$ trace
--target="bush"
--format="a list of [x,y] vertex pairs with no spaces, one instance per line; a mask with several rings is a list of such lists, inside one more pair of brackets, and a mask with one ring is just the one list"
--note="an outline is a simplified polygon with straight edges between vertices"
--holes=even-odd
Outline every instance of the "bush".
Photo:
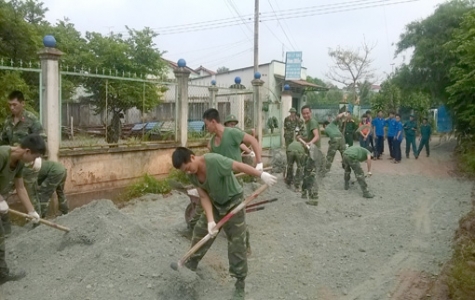
[[168,179],[163,179],[159,180],[149,174],[145,174],[142,178],[135,183],[127,187],[124,200],[128,200],[142,196],[149,193],[154,194],[167,194],[171,192],[171,188],[168,182]]

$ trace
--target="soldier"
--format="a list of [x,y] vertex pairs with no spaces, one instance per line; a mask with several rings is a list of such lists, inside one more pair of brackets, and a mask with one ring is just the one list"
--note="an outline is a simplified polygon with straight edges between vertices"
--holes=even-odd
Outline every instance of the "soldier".
[[383,111],[379,110],[376,118],[372,120],[373,134],[375,138],[375,144],[374,155],[376,159],[380,159],[382,154],[384,150],[384,138],[385,140],[384,134],[385,136],[384,127],[386,122],[384,118],[383,117]]
[[[302,179],[302,170],[305,160],[305,149],[302,144],[302,143],[297,140],[296,136],[299,132],[299,128],[297,127],[294,134],[294,141],[288,145],[286,152],[287,160],[287,169],[286,176],[285,180],[288,188],[290,188],[293,182],[296,191],[299,192]],[[296,169],[295,178],[293,172],[294,164],[298,165]]]
[[284,136],[286,148],[290,145],[289,144],[293,142],[294,138],[295,127],[300,129],[303,125],[303,120],[302,120],[298,117],[296,113],[296,109],[292,107],[289,111],[290,115],[285,118],[284,121]]
[[424,147],[426,148],[426,153],[428,158],[430,154],[429,142],[431,141],[431,139],[432,129],[430,124],[428,123],[428,119],[424,117],[420,130],[421,136],[420,134],[420,139],[419,148],[417,152],[417,154],[415,158],[417,159],[421,152]]
[[[195,272],[199,263],[213,243],[218,232],[215,230],[216,222],[218,222],[235,207],[243,201],[243,189],[237,180],[233,172],[243,172],[249,175],[259,177],[270,186],[276,183],[276,177],[268,173],[254,169],[250,166],[215,153],[209,153],[202,156],[195,156],[193,152],[186,148],[178,147],[172,155],[172,161],[175,168],[187,173],[192,184],[197,187],[201,203],[205,213],[201,215],[193,231],[192,246],[208,234],[215,235],[212,239],[206,243],[186,262],[185,266]],[[244,299],[245,279],[247,275],[246,241],[246,228],[245,213],[242,209],[231,218],[223,225],[228,241],[228,249],[229,269],[231,276],[237,279],[235,287],[234,299]]]
[[41,206],[41,217],[44,218],[48,209],[51,197],[55,191],[58,198],[58,205],[59,211],[63,214],[68,214],[69,210],[67,200],[64,193],[64,187],[67,176],[67,171],[61,163],[51,161],[43,160],[39,173],[38,178],[38,196]]
[[[25,99],[23,93],[19,91],[12,91],[7,99],[11,114],[5,120],[2,132],[1,133],[1,145],[18,146],[22,139],[31,134],[38,134],[46,141],[46,136],[42,126],[34,114],[24,109],[25,103]],[[39,201],[37,197],[37,180],[39,168],[32,168],[33,164],[28,164],[22,169],[23,175],[24,185],[28,193],[29,198],[36,211],[41,213],[41,209]],[[2,221],[6,231],[9,235],[11,228],[8,215],[2,215]],[[35,165],[41,165],[41,158],[39,157],[35,160]]]
[[414,115],[411,115],[409,121],[404,124],[404,128],[406,141],[406,158],[409,158],[410,149],[412,144],[412,148],[414,156],[415,157],[417,157],[416,135],[417,131],[417,123],[414,119]]
[[[24,164],[33,162],[38,157],[45,154],[46,147],[42,138],[37,135],[27,135],[21,142],[19,146],[0,146],[0,214],[4,215],[8,214],[9,208],[5,197],[11,189],[11,183],[13,180],[17,193],[18,197],[24,206],[30,216],[34,218],[33,222],[38,223],[40,216],[35,210],[30,201],[22,179]],[[10,281],[15,281],[25,277],[26,273],[22,271],[15,273],[10,271],[6,263],[5,252],[5,234],[3,225],[0,221],[0,284]]]
[[[215,109],[212,108],[207,110],[203,113],[203,117],[207,130],[213,134],[208,145],[209,150],[213,153],[218,153],[235,161],[242,162],[242,157],[240,148],[243,143],[251,145],[254,151],[257,164],[256,166],[256,170],[263,171],[263,164],[261,160],[261,150],[257,140],[250,135],[237,128],[224,127],[220,122],[219,112]],[[251,255],[250,236],[248,229],[246,232],[247,236],[246,240],[247,246],[247,254]],[[198,214],[202,214],[203,210],[199,205],[196,211],[197,212],[195,220],[198,218]]]
[[329,145],[327,154],[326,159],[326,166],[321,174],[323,178],[330,170],[336,153],[339,150],[341,156],[346,148],[345,141],[343,138],[343,136],[338,127],[338,122],[342,117],[347,116],[347,112],[341,112],[332,122],[329,117],[329,122],[325,129],[325,133],[329,138]]
[[346,118],[342,123],[342,131],[344,134],[345,142],[348,146],[349,147],[353,146],[354,137],[354,133],[355,133],[358,127],[357,125],[352,118],[351,112],[347,112]]
[[395,118],[396,122],[394,126],[395,126],[395,134],[393,142],[393,146],[394,162],[395,163],[397,164],[401,162],[401,145],[403,138],[403,126],[401,122],[400,121],[400,115],[396,113]]
[[[310,201],[306,201],[306,204],[315,206],[318,205],[318,185],[316,179],[317,169],[320,169],[322,166],[322,162],[314,161],[308,154],[305,160],[305,164],[303,177],[302,194],[302,198],[307,199],[307,195],[310,199]],[[298,137],[306,142],[305,146],[309,147],[313,144],[320,149],[321,142],[320,141],[320,132],[318,120],[312,116],[311,108],[307,104],[301,108],[302,116],[305,122],[305,136],[300,136]]]
[[[224,122],[224,126],[227,127],[241,129],[237,127],[238,122],[237,118],[233,115],[231,114],[226,117]],[[243,143],[241,143],[240,148],[243,151],[247,154],[249,154],[251,158],[254,158],[255,157],[255,153],[248,147]]]
[[353,146],[345,150],[343,154],[343,164],[345,172],[344,175],[344,186],[345,190],[349,189],[351,170],[353,170],[355,174],[357,180],[363,192],[363,197],[368,198],[372,198],[375,196],[369,192],[365,179],[364,171],[361,167],[360,162],[366,161],[367,164],[368,176],[371,176],[371,152],[364,148],[357,146]]

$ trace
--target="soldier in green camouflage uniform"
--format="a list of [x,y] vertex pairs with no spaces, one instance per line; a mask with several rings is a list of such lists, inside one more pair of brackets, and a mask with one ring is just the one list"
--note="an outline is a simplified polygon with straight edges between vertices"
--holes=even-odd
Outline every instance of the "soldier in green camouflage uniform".
[[347,116],[345,112],[338,114],[335,120],[331,122],[325,127],[325,131],[326,135],[330,138],[329,141],[329,145],[326,158],[326,165],[321,175],[324,177],[330,170],[336,153],[338,150],[342,156],[346,148],[345,141],[342,134],[338,128],[338,122],[343,116]]
[[300,128],[299,129],[303,127],[303,120],[298,117],[296,113],[296,109],[292,107],[289,111],[291,116],[287,116],[284,120],[284,136],[286,149],[294,140],[294,133],[296,128]]
[[55,191],[58,198],[58,208],[62,214],[67,214],[69,210],[67,200],[64,193],[64,187],[67,175],[67,171],[61,163],[57,162],[43,160],[41,168],[38,177],[38,198],[40,202],[41,206],[41,217],[44,218],[48,209],[51,197]]
[[363,192],[363,197],[368,198],[372,198],[375,196],[369,192],[365,179],[365,175],[363,170],[360,165],[360,161],[361,162],[367,161],[368,175],[371,176],[371,152],[366,149],[362,147],[357,146],[353,146],[345,150],[343,154],[343,164],[345,172],[344,177],[344,186],[345,190],[349,189],[350,182],[351,170],[353,170],[355,174],[357,180]]
[[[287,159],[287,169],[285,181],[286,181],[287,187],[290,187],[293,183],[296,190],[299,191],[302,180],[302,173],[306,155],[305,154],[305,149],[302,144],[302,143],[298,141],[295,137],[299,132],[299,128],[297,127],[294,134],[294,141],[288,145],[286,153]],[[298,165],[296,169],[295,178],[293,172],[294,164]]]
[[[218,232],[215,228],[216,224],[228,213],[243,201],[243,189],[237,181],[234,172],[243,172],[249,175],[259,177],[269,186],[275,184],[277,178],[268,173],[256,170],[250,166],[215,153],[209,153],[202,156],[195,156],[193,152],[186,148],[178,147],[172,155],[172,162],[174,167],[188,174],[191,183],[197,187],[201,203],[205,213],[201,215],[193,231],[192,246],[210,233],[213,237],[192,255],[185,265],[191,270],[196,270],[197,266],[213,243]],[[231,276],[237,278],[234,299],[244,299],[244,287],[248,269],[246,251],[246,229],[245,210],[240,210],[223,225],[228,241],[228,248],[229,270]]]
[[[1,134],[1,139],[0,144],[3,145],[18,146],[25,137],[30,134],[38,134],[46,141],[46,136],[42,126],[36,116],[32,113],[24,109],[25,104],[25,100],[22,92],[18,91],[13,91],[8,98],[8,103],[11,114],[5,120]],[[39,170],[38,170],[25,166],[22,172],[23,181],[31,202],[37,212],[41,215],[41,209],[39,201],[37,197],[37,179]],[[8,214],[2,217],[2,221],[8,234],[11,230],[11,226],[9,222]]]
[[358,128],[358,126],[354,121],[350,112],[347,112],[346,118],[342,123],[342,128],[341,132],[345,133],[344,134],[345,142],[348,146],[349,147],[353,146],[354,138],[354,134]]
[[[302,198],[307,199],[307,194],[310,200],[305,203],[315,206],[318,205],[318,185],[316,181],[317,172],[322,166],[323,162],[315,161],[308,154],[305,160],[302,190]],[[305,120],[305,136],[299,136],[306,142],[306,146],[310,147],[311,144],[313,144],[320,149],[321,144],[320,139],[320,130],[318,121],[312,114],[310,106],[304,105],[301,110],[303,119]]]

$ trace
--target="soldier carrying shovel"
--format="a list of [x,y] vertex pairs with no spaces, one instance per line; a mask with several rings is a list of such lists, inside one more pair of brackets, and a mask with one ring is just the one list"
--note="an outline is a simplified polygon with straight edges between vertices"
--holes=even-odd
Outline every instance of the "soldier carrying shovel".
[[[216,224],[243,201],[243,189],[235,177],[234,172],[242,172],[252,176],[260,177],[268,187],[276,183],[276,177],[266,172],[257,170],[250,166],[215,153],[210,153],[199,156],[195,156],[191,150],[179,146],[172,155],[172,163],[175,168],[187,173],[192,184],[197,188],[202,206],[205,213],[201,215],[193,230],[192,247],[209,234],[215,236],[193,254],[185,264],[188,269],[195,271],[199,263],[213,243],[218,232],[215,230]],[[244,299],[245,279],[247,275],[246,236],[245,210],[240,210],[227,221],[222,227],[227,235],[228,243],[228,249],[229,269],[231,276],[237,279],[235,286],[234,299]]]

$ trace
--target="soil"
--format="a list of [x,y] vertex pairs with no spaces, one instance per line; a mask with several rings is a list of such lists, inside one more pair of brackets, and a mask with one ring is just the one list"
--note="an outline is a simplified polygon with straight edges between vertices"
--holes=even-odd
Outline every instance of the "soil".
[[[252,254],[249,258],[249,275],[246,281],[246,300],[273,299],[362,299],[419,299],[425,295],[428,283],[439,273],[452,252],[451,243],[460,218],[471,209],[471,183],[451,176],[453,143],[447,143],[433,150],[430,157],[403,159],[402,164],[393,165],[386,159],[373,162],[373,176],[367,180],[370,189],[377,197],[365,200],[357,183],[350,186],[348,191],[343,190],[343,171],[338,153],[331,171],[321,184],[319,206],[307,206],[301,196],[286,188],[280,173],[278,183],[255,201],[277,197],[279,201],[268,204],[264,210],[247,214],[247,220],[251,235]],[[170,263],[178,261],[190,247],[183,213],[190,199],[177,191],[170,196],[148,195],[136,200],[134,204],[119,210],[108,200],[97,200],[53,221],[69,227],[71,232],[66,234],[43,225],[31,230],[27,227],[14,229],[14,234],[6,241],[7,261],[12,269],[23,269],[29,274],[19,282],[10,282],[0,286],[0,299],[62,299],[230,299],[235,281],[228,276],[227,241],[222,232],[194,273],[184,268],[175,271],[170,268]],[[245,188],[247,194],[257,187],[258,183],[248,183]]]

